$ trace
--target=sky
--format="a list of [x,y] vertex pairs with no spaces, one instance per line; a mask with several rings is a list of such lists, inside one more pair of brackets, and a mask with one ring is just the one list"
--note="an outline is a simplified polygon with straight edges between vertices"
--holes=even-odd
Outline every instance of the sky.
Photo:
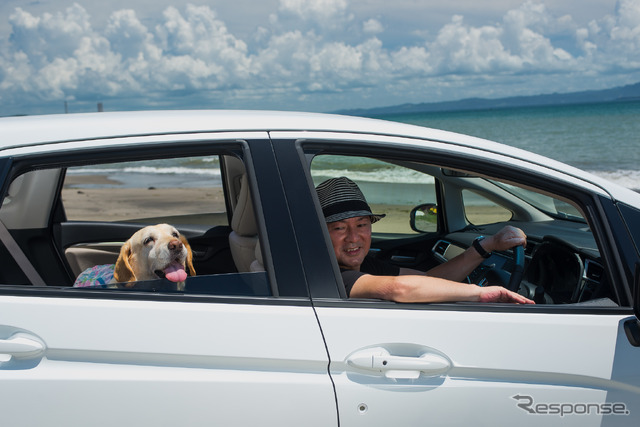
[[152,109],[191,109],[198,108],[269,109],[325,112],[353,108],[379,107],[408,103],[448,101],[474,97],[491,98],[603,89],[640,82],[640,0],[228,0],[112,0],[108,1],[58,0],[1,0],[0,5],[0,116],[95,111],[99,102],[105,111]]

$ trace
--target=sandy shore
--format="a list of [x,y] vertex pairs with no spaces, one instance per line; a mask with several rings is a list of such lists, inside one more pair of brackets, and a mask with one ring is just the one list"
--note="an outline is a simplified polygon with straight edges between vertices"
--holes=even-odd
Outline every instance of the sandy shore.
[[[70,220],[111,221],[127,221],[158,222],[165,221],[179,224],[182,216],[191,216],[186,223],[201,223],[215,225],[227,224],[225,203],[222,188],[126,188],[122,187],[102,188],[78,188],[84,185],[117,185],[118,183],[105,176],[95,175],[69,175],[66,179],[62,194],[63,201],[67,215]],[[413,233],[409,225],[409,213],[411,206],[378,205],[372,205],[373,212],[388,214],[385,218],[374,225],[374,232],[392,232]],[[474,219],[492,222],[495,214],[495,208],[477,205],[474,209]]]
[[[226,211],[222,188],[119,188],[77,188],[82,185],[101,185],[106,184],[115,185],[119,184],[105,176],[91,175],[67,176],[62,193],[62,198],[68,218],[72,220],[115,221],[130,221],[149,218],[160,219],[167,217],[198,214],[218,214]],[[220,222],[219,215],[211,219],[216,223]]]

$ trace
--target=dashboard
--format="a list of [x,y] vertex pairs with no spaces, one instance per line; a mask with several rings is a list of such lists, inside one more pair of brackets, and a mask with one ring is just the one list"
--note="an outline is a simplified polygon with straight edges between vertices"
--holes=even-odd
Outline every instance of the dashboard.
[[[525,272],[518,292],[540,304],[567,304],[584,303],[592,300],[610,298],[607,274],[597,252],[589,248],[579,248],[559,238],[546,236],[539,240],[530,238],[527,243]],[[467,281],[482,286],[497,285],[504,286],[508,284],[513,265],[513,258],[511,252],[495,252],[468,276]],[[460,254],[470,245],[467,241],[474,237],[467,235],[463,244],[458,234],[456,243],[447,239],[441,239],[432,247],[432,253],[439,262],[445,262]]]

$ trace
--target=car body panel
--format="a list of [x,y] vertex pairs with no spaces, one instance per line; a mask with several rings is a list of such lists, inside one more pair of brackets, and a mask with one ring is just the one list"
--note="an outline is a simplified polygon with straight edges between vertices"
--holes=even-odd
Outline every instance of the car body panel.
[[[110,137],[140,136],[158,134],[185,134],[206,132],[261,131],[330,131],[364,133],[374,135],[398,135],[411,136],[441,140],[453,140],[470,145],[482,140],[469,136],[465,136],[445,131],[429,129],[418,126],[355,117],[297,112],[257,111],[163,111],[98,113],[1,118],[0,148],[23,147],[36,144],[66,141],[95,139]],[[485,141],[486,144],[499,147],[497,143]],[[27,133],[23,132],[26,126],[32,130]]]
[[[444,424],[453,419],[453,424],[467,423],[496,426],[506,419],[523,425],[601,425],[601,417],[577,418],[547,417],[530,413],[518,406],[528,403],[526,395],[538,403],[588,403],[602,405],[623,390],[625,410],[634,413],[640,410],[640,379],[637,374],[637,361],[640,357],[640,348],[630,346],[621,325],[632,313],[594,315],[561,313],[538,313],[528,310],[496,312],[484,308],[479,311],[412,309],[323,308],[318,306],[317,311],[330,354],[332,376],[336,385],[342,426],[353,426],[391,423],[400,416],[412,424],[428,419]],[[406,379],[394,376],[407,372],[389,373],[384,370],[365,370],[351,364],[353,355],[367,348],[384,348],[392,355],[418,358],[424,353],[440,355],[450,362],[446,373],[431,375],[428,370],[416,378]],[[629,420],[625,415],[616,420],[622,425]],[[629,376],[617,375],[618,371],[636,373]]]
[[[326,372],[327,356],[313,310],[308,306],[283,305],[139,301],[69,298],[36,298],[0,296],[0,311],[3,319],[0,339],[7,340],[16,334],[42,342],[43,353],[11,360],[0,365],[0,399],[15,403],[3,407],[3,424],[15,426],[51,425],[64,419],[64,426],[112,426],[116,424],[135,425],[210,425],[212,421],[237,425],[268,423],[283,425],[298,425],[300,412],[309,417],[309,425],[325,426],[336,424],[335,403],[332,386]],[[21,401],[36,409],[26,412]]]
[[133,148],[137,146],[142,147],[153,145],[162,146],[166,144],[196,143],[205,143],[205,141],[234,141],[248,139],[264,139],[268,137],[267,132],[244,131],[246,132],[195,132],[187,134],[177,133],[142,135],[127,135],[115,137],[89,137],[81,139],[48,142],[32,144],[19,147],[7,147],[0,151],[3,156],[50,155],[78,150],[102,149]]

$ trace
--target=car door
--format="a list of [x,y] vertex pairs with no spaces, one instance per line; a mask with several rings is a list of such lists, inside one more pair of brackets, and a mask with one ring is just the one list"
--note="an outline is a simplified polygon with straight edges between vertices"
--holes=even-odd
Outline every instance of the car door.
[[444,305],[432,306],[400,307],[396,304],[372,304],[349,302],[340,307],[316,307],[331,358],[331,374],[336,385],[341,425],[346,426],[393,422],[401,418],[409,426],[428,421],[440,425],[499,425],[504,423],[526,425],[633,425],[638,415],[638,348],[631,346],[624,332],[623,322],[631,317],[625,310],[602,310],[551,312],[541,309]]
[[321,426],[336,424],[335,403],[326,368],[326,353],[311,306],[297,301],[232,300],[182,301],[178,298],[129,300],[117,296],[51,295],[42,296],[35,292],[7,291],[0,298],[1,321],[0,332],[0,398],[3,402],[3,424],[14,426],[57,425],[73,426],[154,425],[250,425],[264,422],[295,426],[304,423]]
[[[324,298],[313,297],[313,301],[330,356],[330,372],[335,385],[341,426],[400,424],[473,425],[635,425],[640,415],[640,348],[634,346],[626,336],[624,323],[635,320],[632,308],[581,305],[559,306],[523,306],[469,303],[435,304],[408,304],[334,298],[327,292]],[[338,142],[331,144],[326,134],[314,142],[313,135],[306,134],[301,150],[308,161],[320,152],[337,152],[372,156],[376,154],[397,158],[401,157],[402,146],[381,146],[380,137],[372,137],[369,143],[350,134],[348,143]],[[621,259],[610,239],[604,247],[611,251],[609,259]],[[477,168],[479,161],[469,151],[464,157]],[[428,155],[409,149],[407,156],[417,159]],[[592,221],[601,224],[620,219],[600,217]],[[601,212],[594,198],[588,212]],[[304,226],[307,242],[314,229]],[[513,166],[506,162],[499,165],[503,172]],[[431,151],[428,157],[433,159],[444,154]],[[324,240],[330,254],[331,245],[325,232]],[[612,275],[617,280],[623,279],[617,272]],[[313,183],[306,189],[313,195]],[[301,197],[301,187],[295,191]],[[460,153],[448,152],[449,157]],[[321,212],[316,210],[321,223]]]
[[[309,297],[301,265],[295,261],[297,253],[290,222],[268,140],[246,142],[243,138],[220,135],[200,137],[196,145],[206,147],[221,143],[245,160],[256,206],[266,272],[188,277],[185,292],[74,288],[63,286],[38,287],[6,283],[0,285],[0,399],[2,403],[2,425],[12,426],[63,425],[67,426],[164,425],[310,425],[325,426],[337,424],[335,396],[327,370],[328,356]],[[57,150],[69,149],[68,144],[51,145],[46,154],[20,157],[20,165],[5,170],[38,169],[46,157],[48,167],[64,160]],[[267,282],[268,296],[216,292],[216,284],[226,284]],[[124,141],[95,141],[103,156],[112,145],[120,157]],[[175,137],[164,135],[161,139],[180,152],[187,136]],[[77,148],[76,143],[72,156],[86,160],[94,155]],[[29,259],[41,253],[23,245]],[[11,230],[18,240],[24,235],[20,230]],[[270,200],[268,204],[260,206],[260,200]],[[196,283],[197,291],[187,292]],[[35,231],[42,237],[48,233]]]

